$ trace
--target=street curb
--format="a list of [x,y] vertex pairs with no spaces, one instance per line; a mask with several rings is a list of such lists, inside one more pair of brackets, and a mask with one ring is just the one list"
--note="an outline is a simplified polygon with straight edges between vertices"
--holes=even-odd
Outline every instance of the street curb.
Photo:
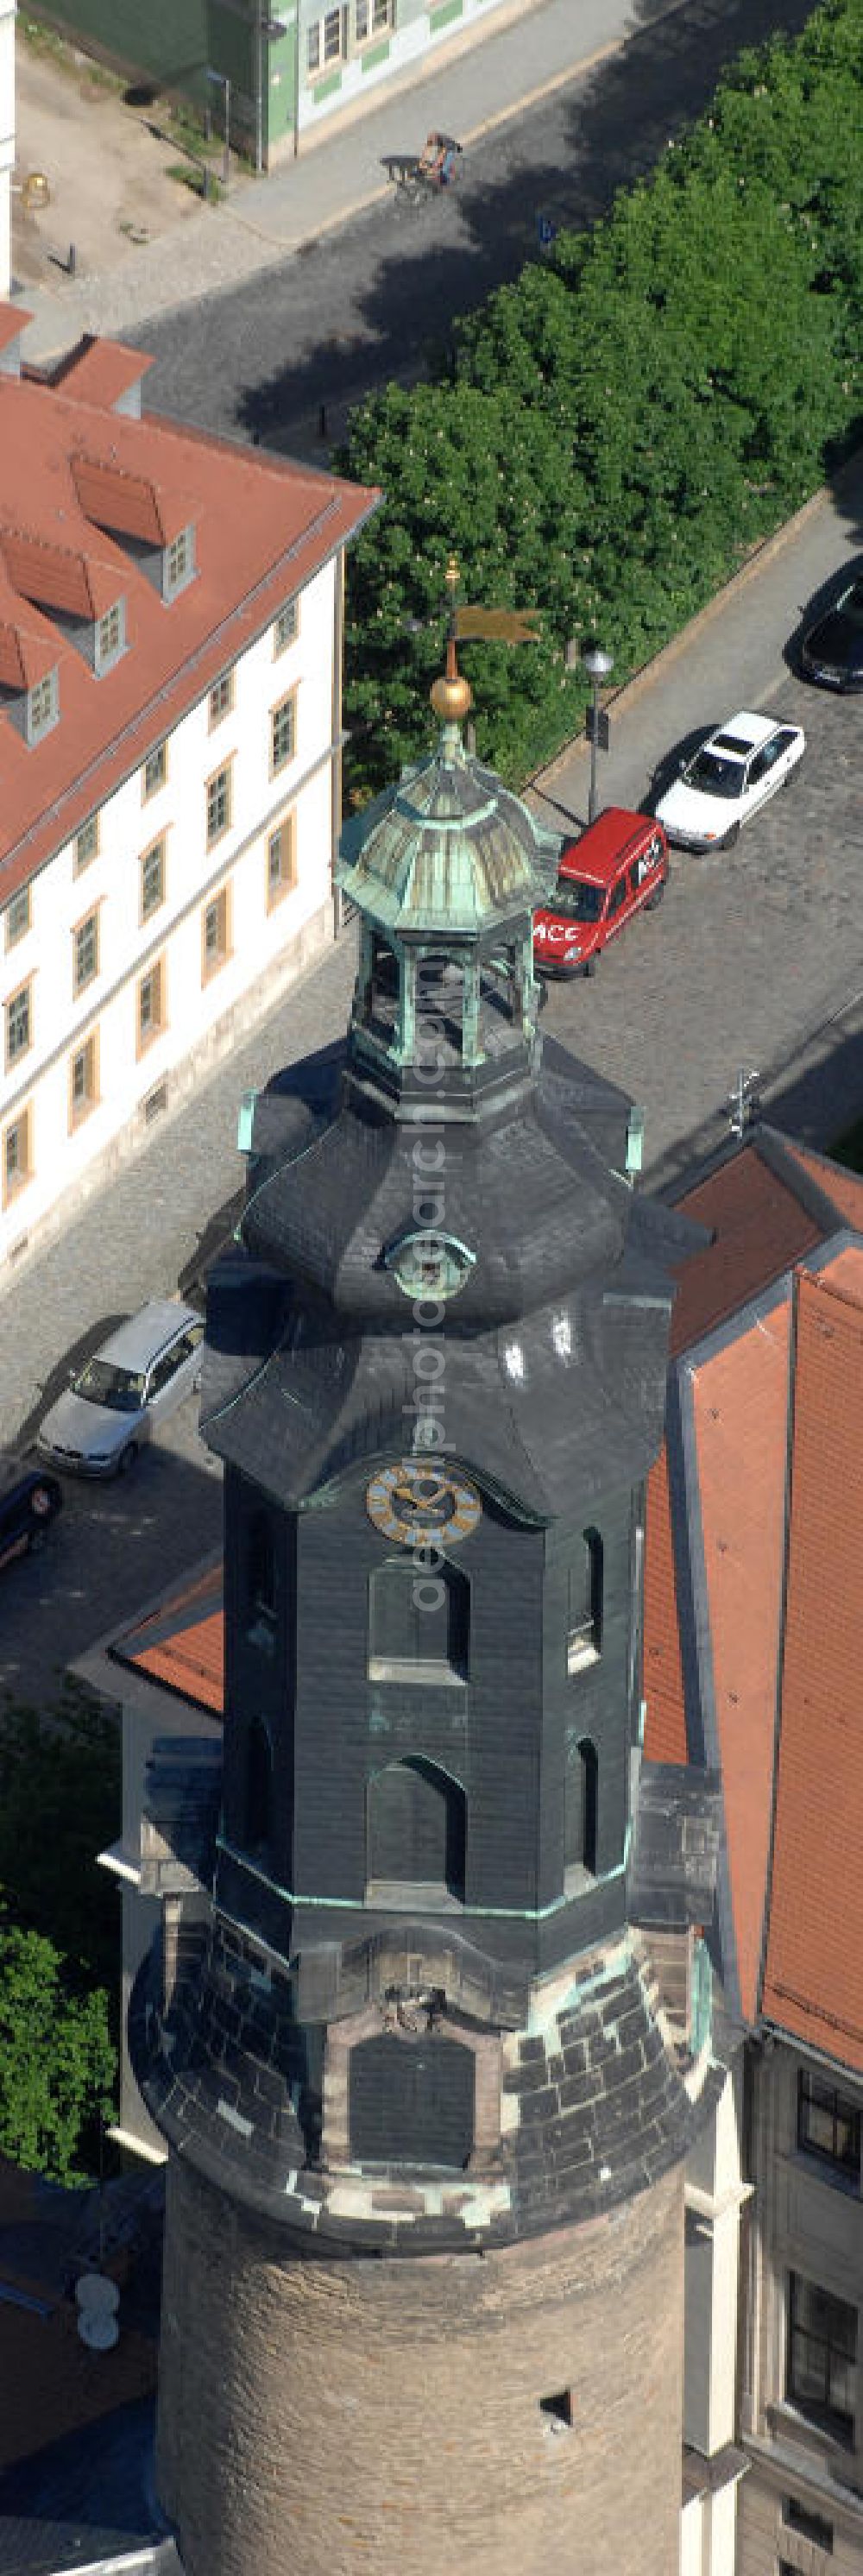
[[[821,486],[782,526],[757,544],[741,567],[663,648],[602,702],[605,710],[622,714],[654,685],[660,685],[681,655],[699,641],[704,631],[782,551],[786,544],[833,501],[845,478],[859,462],[859,451],[840,468],[832,484]],[[577,756],[588,757],[590,746],[581,732],[564,745],[551,762],[530,775],[524,786],[542,792],[541,781],[553,782],[564,765]]]
[[[387,177],[316,223],[312,236],[304,229],[279,235],[265,229],[230,202],[209,212],[217,214],[228,244],[233,232],[261,245],[261,258],[235,282],[246,283],[286,259],[299,257],[313,245],[383,203],[392,189]],[[636,37],[685,12],[689,0],[671,0],[644,28],[630,29],[583,59],[572,61],[538,86],[463,132],[463,149],[510,124],[626,48]],[[470,42],[449,46],[412,76],[409,68],[380,99],[371,99],[345,118],[343,132],[351,132],[387,105],[431,86],[442,71],[480,51],[482,44],[512,30],[517,11],[500,25],[472,35]],[[118,325],[112,336],[120,338],[126,328],[136,333],[189,305],[222,295],[232,282],[227,277],[213,286],[191,286],[169,305],[146,305],[131,321]],[[57,339],[49,338],[28,361],[36,365],[51,364],[81,337],[82,328],[99,332],[99,323],[69,315],[56,318]],[[81,282],[83,287],[110,292],[112,279],[134,272],[124,263],[120,268],[103,272],[100,278]],[[331,130],[308,142],[296,166],[338,139]],[[49,291],[38,286],[33,292],[33,330],[39,329],[38,298]],[[542,9],[545,0],[529,0],[529,14]],[[174,236],[168,233],[160,237],[167,245]]]

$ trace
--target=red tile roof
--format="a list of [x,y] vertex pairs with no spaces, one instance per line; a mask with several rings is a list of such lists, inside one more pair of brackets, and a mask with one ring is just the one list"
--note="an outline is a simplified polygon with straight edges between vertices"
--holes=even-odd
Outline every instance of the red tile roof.
[[[109,340],[86,335],[80,345],[54,374],[54,384],[62,384],[64,391],[71,391],[77,401],[111,410],[141,381],[153,362],[149,356]],[[30,318],[19,315],[19,325]]]
[[691,1371],[690,1378],[710,1642],[717,1757],[723,1774],[727,1856],[741,2006],[748,2021],[756,2014],[764,1901],[771,1826],[774,1739],[785,1529],[785,1464],[791,1303],[785,1294],[768,1313]]
[[682,1213],[711,1230],[715,1240],[683,1266],[672,1318],[672,1350],[678,1354],[732,1316],[749,1299],[777,1280],[792,1262],[823,1239],[823,1230],[794,1193],[792,1175],[784,1182],[763,1158],[756,1139],[678,1202]]
[[645,1752],[650,1760],[681,1764],[688,1760],[684,1691],[676,1586],[667,1454],[665,1445],[649,1477],[646,1507],[643,1684],[646,1705]]
[[[772,1137],[760,1152],[758,1139],[681,1201],[683,1211],[716,1230],[715,1239],[685,1270],[674,1317],[682,1406],[691,1425],[681,1473],[686,1492],[671,1487],[664,1452],[648,1486],[644,1672],[647,1758],[687,1758],[677,1587],[692,1582],[705,1730],[714,1721],[723,1780],[728,1877],[742,2012],[753,2023],[763,2014],[785,2030],[863,2073],[863,1919],[854,1900],[863,1848],[863,1765],[859,1760],[858,1676],[863,1656],[863,1605],[858,1568],[863,1507],[863,1243],[840,1244],[842,1228],[863,1229],[863,1180],[809,1150]],[[794,1286],[796,1330],[785,1290],[764,1308],[765,1295],[784,1278]],[[787,1491],[788,1426],[793,1414],[790,1484]],[[698,1346],[725,1324],[719,1347]]]
[[863,1636],[860,1555],[863,1515],[863,1256],[857,1255],[857,1294],[848,1294],[848,1263],[831,1264],[815,1276],[803,1270],[797,1286],[796,1357],[785,1630],[772,1875],[762,2008],[765,2015],[792,2034],[863,2073],[863,1918],[859,1904],[863,1849],[863,1762],[860,1757],[860,1677]]
[[[258,450],[243,450],[153,415],[136,419],[105,407],[147,363],[134,354],[96,344],[57,383],[0,374],[0,625],[5,626],[5,686],[20,686],[19,673],[59,670],[59,720],[31,747],[0,710],[3,799],[0,832],[0,906],[67,840],[274,617],[277,611],[353,534],[376,505],[378,494]],[[163,544],[190,523],[195,527],[195,578],[166,606],[123,539]],[[128,650],[98,679],[58,618],[97,618],[123,597]]]
[[116,1660],[160,1683],[195,1704],[221,1717],[224,1705],[224,1649],[223,1570],[220,1562],[170,1596],[157,1610],[113,1643],[109,1651]]
[[826,1157],[783,1138],[783,1143],[794,1164],[821,1190],[849,1226],[863,1231],[863,1177]]

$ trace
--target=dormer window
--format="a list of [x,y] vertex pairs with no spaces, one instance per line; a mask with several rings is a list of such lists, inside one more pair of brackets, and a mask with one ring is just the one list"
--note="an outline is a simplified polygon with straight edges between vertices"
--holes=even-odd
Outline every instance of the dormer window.
[[26,737],[29,744],[34,746],[59,719],[59,696],[58,671],[54,668],[28,690],[26,704]]
[[163,560],[163,590],[165,599],[171,599],[187,586],[195,574],[194,526],[190,524],[175,535],[165,550]]
[[102,676],[116,663],[125,650],[126,642],[125,619],[125,601],[121,598],[97,621],[96,632],[95,667],[97,676]]

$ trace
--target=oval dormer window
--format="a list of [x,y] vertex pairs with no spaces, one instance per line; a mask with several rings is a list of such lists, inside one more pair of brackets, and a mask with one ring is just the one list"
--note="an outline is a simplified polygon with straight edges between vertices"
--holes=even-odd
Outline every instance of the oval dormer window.
[[460,1240],[435,1228],[404,1233],[385,1251],[384,1261],[403,1293],[413,1298],[446,1299],[458,1293],[465,1284],[476,1259],[474,1252]]

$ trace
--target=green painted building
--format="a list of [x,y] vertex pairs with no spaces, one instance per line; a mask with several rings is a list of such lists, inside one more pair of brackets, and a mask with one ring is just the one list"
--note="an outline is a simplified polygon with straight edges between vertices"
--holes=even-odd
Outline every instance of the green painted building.
[[145,10],[137,0],[37,0],[34,14],[56,26],[74,42],[133,78],[211,110],[214,126],[223,131],[225,102],[228,95],[231,138],[264,170],[295,154],[316,131],[344,112],[356,112],[383,82],[421,67],[429,51],[462,33],[476,37],[531,5],[531,0],[340,0],[332,7],[323,0],[149,0]]

